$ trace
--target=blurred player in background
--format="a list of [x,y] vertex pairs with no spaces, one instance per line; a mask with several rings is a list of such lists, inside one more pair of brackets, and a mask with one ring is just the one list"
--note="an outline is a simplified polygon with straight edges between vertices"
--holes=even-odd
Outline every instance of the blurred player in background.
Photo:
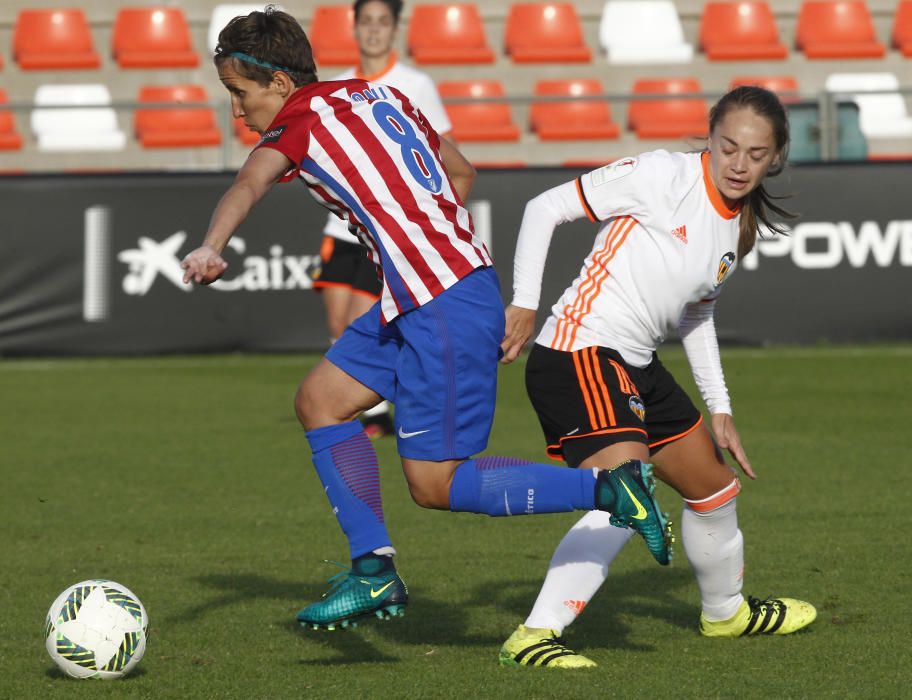
[[[403,5],[402,0],[355,0],[354,5],[354,35],[359,48],[360,64],[336,76],[333,80],[359,79],[389,85],[398,89],[421,111],[441,137],[448,139],[452,127],[434,83],[430,76],[400,62],[393,46]],[[378,271],[355,235],[349,232],[345,219],[329,214],[320,253],[321,271],[314,283],[323,300],[331,342],[335,341],[349,324],[368,310],[379,299],[382,287]],[[392,432],[389,402],[384,401],[364,412],[361,418],[366,433],[373,438],[379,438]]]
[[[539,195],[528,204],[521,225],[514,267],[514,299],[506,313],[505,361],[512,361],[533,333],[547,251],[556,225],[585,217],[602,224],[579,276],[554,306],[529,355],[526,371],[527,390],[542,425],[550,454],[578,468],[633,459],[655,464],[655,474],[683,496],[682,535],[684,549],[696,575],[702,599],[701,634],[720,637],[791,633],[813,622],[817,613],[811,604],[787,598],[758,600],[741,596],[744,550],[735,508],[740,481],[718,450],[725,447],[748,477],[756,478],[734,424],[714,326],[714,305],[724,282],[755,245],[761,224],[781,233],[768,212],[792,216],[774,203],[762,184],[765,176],[779,174],[786,159],[789,140],[787,116],[776,95],[761,88],[743,87],[724,95],[710,113],[708,147],[704,152],[680,153],[656,151],[620,160]],[[630,531],[611,527],[609,514],[594,512],[585,515],[560,542],[531,615],[502,646],[501,664],[579,668],[596,664],[564,646],[560,635],[588,603],[607,576],[608,567],[628,539]],[[673,328],[678,329],[698,388],[711,414],[714,439],[696,407],[659,360],[655,350]]]
[[637,529],[660,564],[670,560],[670,531],[653,495],[652,468],[634,461],[612,468],[574,470],[500,457],[472,457],[486,448],[494,414],[498,365],[504,333],[504,308],[489,252],[472,231],[471,219],[463,205],[474,180],[475,170],[453,145],[440,138],[420,111],[397,89],[359,79],[318,82],[310,46],[304,31],[291,15],[271,8],[234,19],[220,32],[215,59],[220,78],[231,95],[233,114],[262,135],[215,210],[202,245],[183,259],[184,281],[207,284],[221,277],[227,266],[220,253],[243,220],[276,182],[302,179],[319,203],[346,217],[384,275],[380,300],[348,327],[299,387],[294,405],[312,451],[313,462],[336,517],[349,542],[352,568],[338,577],[323,599],[300,610],[297,618],[303,626],[333,630],[365,618],[403,615],[409,594],[392,561],[395,553],[385,526],[376,452],[356,416],[385,397],[396,404],[397,445],[411,496],[422,507],[504,516],[598,509],[610,510],[615,523]]

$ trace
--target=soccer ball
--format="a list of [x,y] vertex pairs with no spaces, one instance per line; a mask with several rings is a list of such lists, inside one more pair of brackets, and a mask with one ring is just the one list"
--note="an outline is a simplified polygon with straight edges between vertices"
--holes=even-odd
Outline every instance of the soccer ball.
[[99,579],[81,582],[69,587],[59,595],[49,609],[46,620],[46,647],[52,659],[64,672],[72,677],[110,679],[123,677],[136,666],[144,654],[146,643],[147,613],[136,595],[124,586],[113,581]]

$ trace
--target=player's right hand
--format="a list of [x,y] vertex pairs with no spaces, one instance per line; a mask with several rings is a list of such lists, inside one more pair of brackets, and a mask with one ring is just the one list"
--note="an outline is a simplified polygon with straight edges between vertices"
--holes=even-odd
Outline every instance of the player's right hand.
[[204,245],[190,252],[181,263],[181,268],[185,271],[182,279],[184,283],[194,282],[198,284],[209,284],[219,279],[227,268],[228,264],[215,249],[208,245]]
[[502,363],[507,364],[515,360],[533,334],[535,323],[536,311],[515,306],[511,304],[505,309],[505,336],[501,346],[503,353]]

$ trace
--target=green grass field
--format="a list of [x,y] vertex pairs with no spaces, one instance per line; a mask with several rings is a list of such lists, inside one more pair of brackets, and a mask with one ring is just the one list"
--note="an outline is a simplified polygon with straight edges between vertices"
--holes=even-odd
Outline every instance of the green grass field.
[[[411,503],[391,439],[380,444],[386,515],[412,599],[405,619],[365,625],[352,632],[319,633],[298,629],[293,614],[321,594],[335,570],[322,559],[345,560],[347,550],[309,460],[307,444],[292,414],[292,393],[313,356],[243,356],[105,360],[0,361],[0,516],[3,526],[0,578],[0,698],[232,698],[363,697],[596,698],[909,697],[910,492],[911,347],[739,349],[723,352],[739,428],[760,480],[746,484],[738,503],[746,544],[746,593],[803,597],[818,606],[819,618],[809,631],[789,637],[707,640],[698,636],[699,595],[682,549],[669,569],[656,566],[638,538],[619,556],[608,582],[567,635],[568,643],[600,663],[599,669],[583,672],[498,667],[499,644],[528,613],[554,546],[576,517],[561,515],[500,519],[422,510]],[[109,683],[70,680],[58,672],[44,651],[43,626],[47,606],[65,586],[95,576],[121,581],[140,595],[152,618],[147,653],[132,677]],[[520,364],[503,369],[498,412],[489,452],[541,459],[541,437],[522,385]],[[691,388],[682,352],[672,347],[663,354],[668,367]],[[679,522],[680,500],[663,486],[659,497]]]

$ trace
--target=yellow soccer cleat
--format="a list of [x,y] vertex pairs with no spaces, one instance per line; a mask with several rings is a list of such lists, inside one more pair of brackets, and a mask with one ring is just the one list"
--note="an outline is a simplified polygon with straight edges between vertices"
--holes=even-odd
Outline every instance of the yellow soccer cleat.
[[735,637],[762,634],[772,634],[783,635],[792,633],[805,627],[814,621],[817,615],[816,609],[810,603],[790,598],[768,598],[764,600],[749,597],[739,608],[735,615],[727,620],[719,621],[708,621],[701,614],[700,631],[703,636],[712,637]]
[[533,628],[528,628],[521,624],[506,641],[500,651],[499,662],[501,666],[531,666],[572,669],[597,667],[596,663],[590,659],[575,652],[564,645],[562,640],[554,630]]

